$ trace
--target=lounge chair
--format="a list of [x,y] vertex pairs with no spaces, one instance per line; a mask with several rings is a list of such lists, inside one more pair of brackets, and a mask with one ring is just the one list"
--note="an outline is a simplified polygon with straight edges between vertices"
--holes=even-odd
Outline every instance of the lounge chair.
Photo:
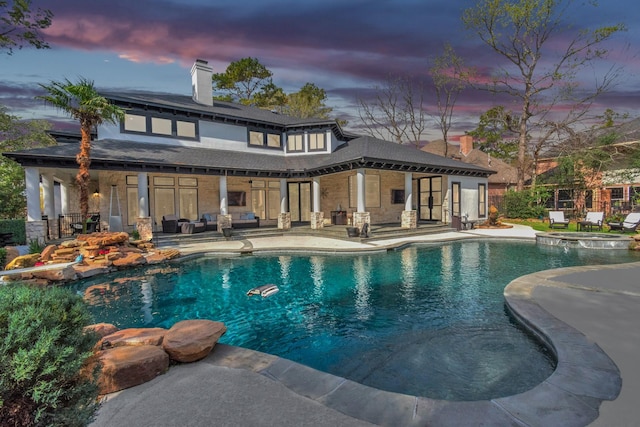
[[565,220],[564,213],[563,211],[549,211],[549,218],[550,228],[568,228],[569,220]]
[[592,231],[593,226],[597,227],[601,232],[604,219],[604,212],[588,212],[585,218],[577,223],[577,227],[578,231],[583,230],[587,230]]
[[640,224],[640,212],[632,212],[627,215],[623,222],[609,222],[606,224],[610,227],[609,231],[614,230],[624,232],[635,232]]

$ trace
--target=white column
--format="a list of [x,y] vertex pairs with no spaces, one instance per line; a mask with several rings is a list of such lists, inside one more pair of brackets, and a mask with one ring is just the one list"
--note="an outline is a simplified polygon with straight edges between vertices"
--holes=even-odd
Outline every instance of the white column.
[[143,218],[148,217],[149,213],[149,204],[148,181],[148,172],[139,172],[138,175],[138,217]]
[[47,215],[49,220],[55,219],[55,209],[54,188],[54,184],[53,177],[51,173],[43,173],[42,176],[43,200],[44,210],[43,208],[44,215]]
[[320,177],[314,177],[313,180],[313,211],[316,212],[320,212],[320,181]]
[[219,182],[220,202],[220,213],[223,215],[227,215],[228,209],[228,203],[227,180],[227,175],[222,175]]
[[284,213],[288,212],[288,207],[287,186],[287,180],[283,178],[284,179],[280,179],[280,213]]
[[413,196],[412,189],[413,191],[412,178],[412,173],[408,172],[406,173],[405,174],[405,206],[404,211],[408,211],[413,209]]
[[357,170],[357,212],[366,212],[365,205],[365,170],[361,168]]
[[38,168],[30,167],[26,167],[25,170],[26,195],[27,203],[27,221],[40,221],[42,216],[40,206],[40,176]]
[[65,215],[69,213],[68,187],[66,183],[62,182],[60,184],[60,202],[61,214]]

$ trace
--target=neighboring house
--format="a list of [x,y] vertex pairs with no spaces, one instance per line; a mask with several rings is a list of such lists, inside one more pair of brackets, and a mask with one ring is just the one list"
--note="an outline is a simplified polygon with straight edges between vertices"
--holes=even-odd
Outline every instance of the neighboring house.
[[[492,170],[496,172],[488,177],[488,192],[489,202],[493,204],[499,204],[505,192],[509,189],[515,189],[517,182],[517,172],[516,168],[502,160],[494,157],[474,147],[473,137],[469,135],[462,135],[460,139],[459,145],[449,143],[447,149],[447,157],[480,167]],[[428,143],[420,149],[424,151],[443,156],[445,155],[445,144],[443,140],[437,140]]]
[[[577,217],[583,216],[585,211],[601,211],[608,215],[618,213],[625,214],[633,210],[637,210],[640,205],[640,170],[630,168],[623,155],[608,166],[606,170],[586,176],[584,183],[580,183],[579,188],[574,188],[552,184],[545,184],[552,189],[551,196],[546,205],[549,209],[564,210]],[[554,176],[558,164],[557,157],[539,159],[537,173],[541,182],[554,182]],[[640,149],[640,140],[612,144],[610,148],[618,152]]]
[[[212,70],[205,61],[198,60],[191,69],[193,96],[136,92],[100,92],[109,100],[126,109],[126,118],[118,125],[101,125],[92,144],[91,161],[93,201],[102,218],[102,228],[132,230],[135,225],[146,234],[159,229],[163,216],[174,215],[196,222],[205,213],[217,213],[218,229],[231,226],[238,214],[250,213],[260,218],[260,223],[286,229],[297,223],[317,229],[331,222],[344,223],[348,217],[355,227],[364,224],[395,224],[414,229],[420,221],[451,222],[452,216],[487,217],[488,179],[494,172],[482,165],[458,161],[379,139],[349,135],[333,120],[296,118],[253,107],[212,100]],[[27,187],[28,239],[55,234],[59,217],[74,213],[76,196],[75,184],[77,144],[60,143],[56,146],[4,154],[25,166]],[[49,217],[47,231],[42,215]]]

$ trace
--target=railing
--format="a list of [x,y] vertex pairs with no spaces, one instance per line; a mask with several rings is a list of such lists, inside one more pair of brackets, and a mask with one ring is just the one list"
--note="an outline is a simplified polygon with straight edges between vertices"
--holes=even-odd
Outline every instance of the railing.
[[[58,217],[58,231],[60,237],[68,237],[77,234],[82,233],[83,225],[82,215],[79,213],[67,213]],[[88,214],[95,220],[87,224],[87,232],[91,232],[100,231],[100,217],[99,213],[92,213]]]

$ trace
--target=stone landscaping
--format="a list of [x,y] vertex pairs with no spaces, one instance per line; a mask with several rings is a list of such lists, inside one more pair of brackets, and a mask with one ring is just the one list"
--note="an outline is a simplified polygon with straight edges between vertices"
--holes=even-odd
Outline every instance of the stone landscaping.
[[169,329],[157,328],[132,328],[119,330],[113,325],[103,323],[89,326],[85,329],[95,332],[100,338],[95,348],[96,356],[93,362],[102,364],[98,384],[102,395],[128,388],[144,383],[167,371],[171,363],[187,363],[201,360],[210,353],[227,328],[223,323],[202,319],[198,320],[185,320],[177,323]]
[[21,269],[20,273],[3,276],[3,280],[10,280],[42,285],[62,283],[141,265],[159,263],[180,256],[180,252],[174,249],[162,250],[155,250],[152,243],[144,241],[130,241],[128,233],[124,232],[114,233],[103,232],[78,235],[75,239],[62,242],[58,245],[49,245],[39,254],[32,254],[19,256],[15,248],[7,248],[7,263],[5,270]]

